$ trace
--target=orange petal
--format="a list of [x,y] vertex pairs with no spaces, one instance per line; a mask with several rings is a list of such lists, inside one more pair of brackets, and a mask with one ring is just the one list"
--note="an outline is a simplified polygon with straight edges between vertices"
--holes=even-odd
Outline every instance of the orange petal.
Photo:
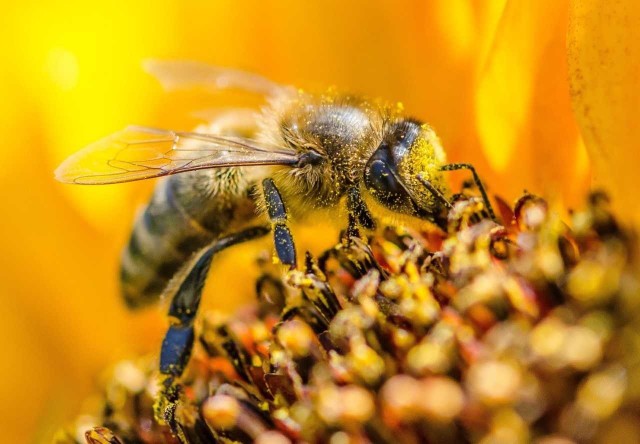
[[638,192],[640,188],[637,171],[640,164],[640,125],[638,121],[640,114],[640,3],[636,0],[621,0],[614,2],[603,0],[571,1],[571,20],[568,34],[569,66],[572,100],[579,125],[594,166],[595,183],[606,188],[612,195],[614,205],[619,213],[632,219],[636,224],[640,224],[640,207],[638,203]]

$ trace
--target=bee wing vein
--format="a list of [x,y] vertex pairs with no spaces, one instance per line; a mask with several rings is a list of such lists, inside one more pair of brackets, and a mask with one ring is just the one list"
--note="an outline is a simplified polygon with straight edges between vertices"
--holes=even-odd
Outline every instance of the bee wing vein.
[[299,160],[295,150],[261,143],[250,139],[186,132],[179,132],[142,127],[129,127],[121,131],[96,142],[68,158],[56,171],[56,177],[59,181],[81,184],[107,184],[139,180],[200,169],[257,165],[293,165]]

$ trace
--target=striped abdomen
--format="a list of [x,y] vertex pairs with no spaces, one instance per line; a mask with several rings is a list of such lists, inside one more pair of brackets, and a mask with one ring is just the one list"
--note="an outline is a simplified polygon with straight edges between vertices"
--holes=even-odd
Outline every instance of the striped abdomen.
[[196,171],[168,177],[159,182],[149,203],[136,221],[128,244],[123,253],[120,273],[123,296],[128,306],[134,308],[156,302],[174,275],[180,271],[193,255],[219,237],[239,230],[255,222],[256,213],[255,204],[250,194],[250,184],[244,183],[240,169],[217,169]]

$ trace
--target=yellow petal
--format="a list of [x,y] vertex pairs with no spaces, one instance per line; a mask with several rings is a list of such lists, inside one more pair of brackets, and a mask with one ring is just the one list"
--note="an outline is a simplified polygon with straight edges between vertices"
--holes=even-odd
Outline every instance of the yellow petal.
[[640,3],[636,0],[621,0],[613,2],[604,0],[571,1],[571,20],[568,34],[569,64],[572,99],[576,115],[586,146],[593,161],[596,185],[603,186],[612,194],[614,206],[620,214],[640,223],[638,168],[640,164],[640,125],[638,121],[640,114]]
[[572,203],[577,201],[586,188],[587,172],[585,162],[579,162],[582,148],[570,105],[565,50],[565,39],[568,1],[542,0],[534,2],[509,1],[505,8],[491,49],[486,60],[482,61],[476,98],[476,123],[481,146],[496,176],[495,183],[501,184],[500,191],[509,190],[512,198],[524,188]]

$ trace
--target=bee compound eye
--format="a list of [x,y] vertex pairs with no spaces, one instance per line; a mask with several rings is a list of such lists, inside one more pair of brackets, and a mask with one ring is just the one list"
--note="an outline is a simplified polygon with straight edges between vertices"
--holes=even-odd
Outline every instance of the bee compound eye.
[[378,193],[382,193],[389,196],[402,194],[402,186],[396,178],[388,164],[381,160],[374,160],[369,165],[365,179],[365,184],[369,190]]

